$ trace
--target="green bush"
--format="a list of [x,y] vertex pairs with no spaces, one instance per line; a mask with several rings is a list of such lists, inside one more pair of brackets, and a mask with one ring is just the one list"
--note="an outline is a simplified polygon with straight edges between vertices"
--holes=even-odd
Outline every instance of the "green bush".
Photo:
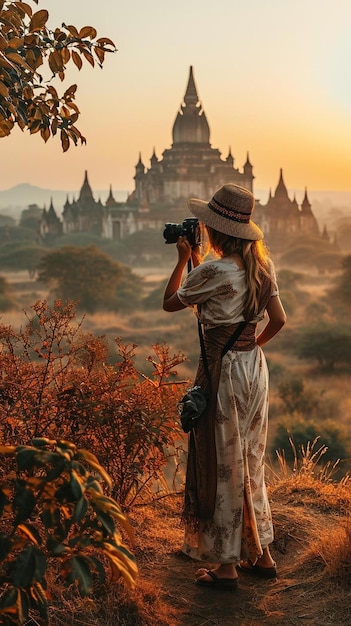
[[323,369],[333,369],[337,366],[344,366],[351,367],[351,326],[347,324],[327,323],[325,322],[317,326],[313,326],[305,327],[300,330],[296,350],[297,356],[301,359],[316,361]]
[[333,463],[340,459],[347,459],[350,455],[350,438],[347,429],[332,419],[321,421],[306,419],[301,416],[295,415],[294,417],[288,418],[281,422],[277,427],[276,433],[271,446],[272,451],[278,450],[280,451],[284,450],[284,456],[288,462],[293,462],[295,457],[294,451],[290,441],[292,440],[296,450],[300,450],[302,446],[306,448],[307,444],[318,438],[318,444],[328,447],[322,459]]
[[314,386],[306,384],[302,377],[298,376],[290,376],[281,380],[278,386],[278,394],[283,404],[283,412],[290,415],[299,414],[304,418],[309,419],[314,418],[319,420],[337,416],[340,409],[340,403],[339,399],[331,395],[324,389],[319,389]]
[[11,460],[9,476],[2,480],[0,491],[0,507],[1,531],[0,540],[1,584],[0,614],[8,624],[25,624],[32,610],[36,611],[47,624],[50,593],[47,578],[48,567],[59,564],[59,577],[68,586],[75,583],[82,597],[92,594],[95,579],[103,583],[106,577],[106,563],[110,564],[110,577],[117,581],[121,575],[130,587],[134,587],[137,569],[133,555],[122,541],[119,525],[133,538],[132,530],[125,516],[115,501],[103,493],[101,479],[105,480],[111,488],[111,481],[93,454],[66,441],[58,441],[39,438],[33,440],[33,445],[0,446],[0,454]]

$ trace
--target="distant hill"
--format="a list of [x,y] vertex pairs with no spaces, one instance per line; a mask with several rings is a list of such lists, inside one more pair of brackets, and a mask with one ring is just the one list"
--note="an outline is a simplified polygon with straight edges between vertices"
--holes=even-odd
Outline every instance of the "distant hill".
[[[80,190],[71,191],[47,189],[34,186],[28,183],[23,183],[6,190],[0,191],[0,212],[16,218],[20,216],[21,212],[31,204],[36,204],[43,209],[44,205],[48,208],[52,198],[54,206],[59,215],[68,196],[70,201],[75,197],[77,198]],[[110,190],[92,190],[96,200],[100,199],[104,203],[108,196]],[[113,195],[117,201],[123,201],[127,198],[128,192],[121,190],[113,191]]]

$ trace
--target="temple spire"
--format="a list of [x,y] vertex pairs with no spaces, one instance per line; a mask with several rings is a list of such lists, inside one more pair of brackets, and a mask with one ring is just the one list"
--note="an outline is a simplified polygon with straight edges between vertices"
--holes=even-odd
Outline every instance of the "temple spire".
[[190,68],[188,83],[186,90],[186,92],[184,97],[184,101],[186,105],[197,104],[199,100],[195,84],[193,73],[193,68],[191,65]]
[[283,177],[283,170],[281,167],[280,171],[280,175],[279,180],[277,187],[275,191],[275,198],[279,198],[281,200],[285,199],[289,199],[288,194],[288,193]]
[[87,170],[85,170],[84,182],[80,191],[79,200],[81,202],[94,201],[93,196],[92,190],[89,183]]

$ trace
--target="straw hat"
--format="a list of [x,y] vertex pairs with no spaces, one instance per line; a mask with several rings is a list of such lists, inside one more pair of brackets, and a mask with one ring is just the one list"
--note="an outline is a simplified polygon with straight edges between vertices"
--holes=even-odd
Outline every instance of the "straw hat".
[[240,186],[230,183],[224,185],[216,191],[212,199],[208,202],[194,198],[188,199],[188,207],[194,216],[210,227],[218,231],[231,236],[249,240],[256,240],[263,239],[263,234],[261,230],[251,219],[251,215],[254,208],[255,200],[251,192]]

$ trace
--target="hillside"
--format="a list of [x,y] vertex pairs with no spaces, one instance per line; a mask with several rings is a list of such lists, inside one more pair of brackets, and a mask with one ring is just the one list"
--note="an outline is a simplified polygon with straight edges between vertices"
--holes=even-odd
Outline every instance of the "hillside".
[[[351,584],[351,526],[348,518],[351,502],[351,482],[335,483],[314,478],[313,473],[306,468],[297,475],[280,479],[270,486],[270,496],[276,536],[272,552],[277,563],[278,577],[276,581],[267,581],[240,574],[237,592],[201,588],[194,584],[194,573],[199,566],[179,551],[182,541],[182,530],[179,523],[182,495],[177,494],[158,500],[152,505],[130,511],[130,518],[135,526],[136,538],[135,552],[140,572],[136,590],[132,593],[119,588],[107,588],[94,604],[84,608],[67,600],[64,607],[55,606],[52,615],[52,626],[79,626],[84,623],[90,626],[239,626],[296,626],[302,624],[325,626],[350,626],[349,600]],[[59,617],[64,608],[65,621]]]

